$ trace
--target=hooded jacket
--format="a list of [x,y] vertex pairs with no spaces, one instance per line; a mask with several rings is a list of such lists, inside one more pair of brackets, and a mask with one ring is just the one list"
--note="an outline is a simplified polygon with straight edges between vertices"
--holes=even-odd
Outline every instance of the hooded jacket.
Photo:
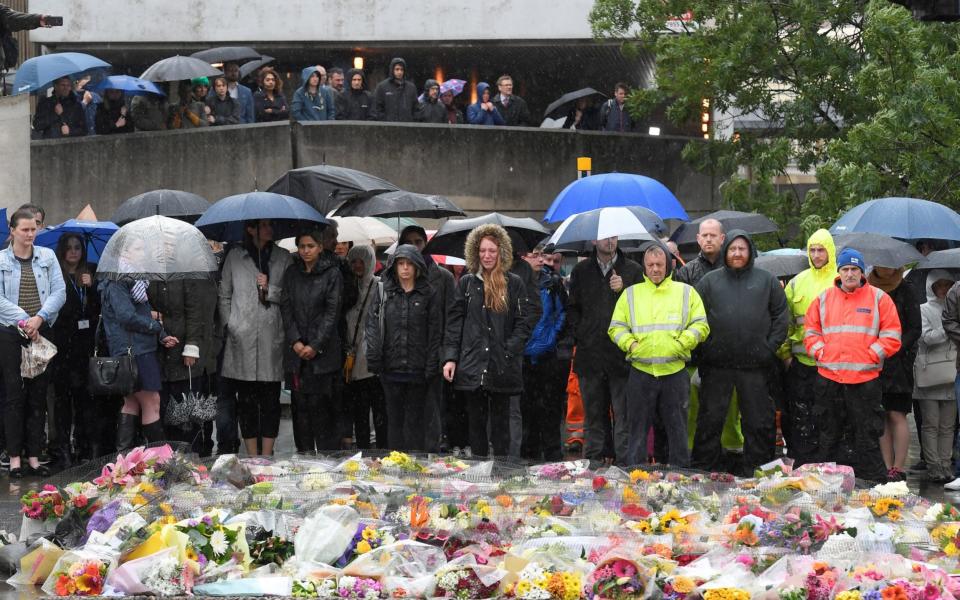
[[[428,79],[425,83],[422,95],[419,100],[419,108],[416,117],[417,122],[444,124],[442,123],[447,123],[447,111],[446,107],[439,99],[439,83],[433,79]],[[429,90],[433,87],[438,88],[438,95],[436,99],[431,99],[429,95]]]
[[[577,374],[598,374],[612,370],[622,375],[629,374],[629,366],[624,360],[623,354],[608,336],[611,317],[618,299],[624,290],[643,280],[643,270],[639,264],[629,259],[618,249],[612,270],[605,275],[601,272],[595,249],[586,260],[578,263],[571,272],[567,319],[574,336],[576,351],[573,368]],[[623,279],[623,290],[614,293],[609,284],[614,271]]]
[[315,66],[304,68],[301,74],[303,83],[294,93],[291,105],[291,117],[298,121],[319,121],[334,120],[336,116],[336,109],[333,91],[328,87],[319,84],[316,95],[311,95],[308,89],[309,78],[315,73],[320,73]]
[[222,99],[215,93],[212,95],[208,95],[206,101],[207,106],[211,109],[211,114],[214,118],[213,126],[233,125],[241,123],[241,105],[239,100],[233,98],[228,94]]
[[696,257],[679,268],[673,276],[674,281],[685,283],[694,286],[708,273],[720,268],[723,266],[723,256],[719,255],[715,263],[711,263],[701,251]]
[[415,85],[405,79],[398,82],[393,75],[395,65],[400,64],[404,66],[404,77],[406,77],[406,62],[401,58],[394,58],[390,62],[388,70],[388,77],[379,83],[374,92],[373,115],[373,120],[392,122],[413,122],[418,105]]
[[[37,107],[33,122],[34,133],[42,139],[55,139],[63,137],[61,126],[66,124],[69,128],[69,133],[67,137],[78,137],[87,135],[87,124],[83,105],[77,95],[71,91],[65,98],[58,98],[55,94],[37,101]],[[64,111],[58,116],[55,111],[55,107],[59,103]]]
[[671,254],[667,248],[662,247],[666,255],[666,275],[658,285],[645,275],[642,282],[630,286],[619,297],[609,325],[608,334],[610,338],[626,356],[626,360],[635,368],[655,377],[671,375],[684,369],[691,356],[692,350],[706,339],[710,331],[702,300],[692,286],[672,280]]
[[[111,102],[108,98],[104,97],[100,104],[97,106],[95,116],[95,131],[97,135],[115,134],[124,133],[132,133],[134,130],[134,124],[130,114],[125,110],[125,98],[122,92],[120,98],[115,102]],[[125,124],[121,127],[117,127],[116,123],[122,116],[125,116]]]
[[467,119],[469,124],[480,125],[505,125],[506,123],[495,105],[493,111],[486,111],[481,108],[483,94],[490,86],[485,82],[481,82],[477,84],[477,102],[467,107]]
[[[458,390],[473,391],[481,388],[495,393],[516,394],[523,390],[522,371],[523,351],[533,328],[539,320],[541,312],[539,304],[531,301],[520,278],[510,273],[513,251],[510,237],[502,227],[492,224],[483,224],[470,231],[465,244],[465,257],[467,269],[457,285],[454,301],[448,315],[442,360],[456,362],[454,385]],[[486,309],[484,305],[484,284],[479,256],[479,245],[484,236],[497,239],[500,250],[500,265],[507,279],[507,310],[501,313]]]
[[901,329],[901,345],[899,351],[886,356],[880,378],[884,394],[912,394],[914,386],[914,368],[918,344],[922,331],[922,323],[920,309],[921,300],[916,296],[913,287],[902,279],[895,289],[887,293],[895,306]]
[[[367,359],[370,370],[388,381],[392,378],[413,379],[423,381],[434,376],[439,370],[439,349],[442,336],[440,321],[441,304],[428,281],[427,266],[420,252],[413,245],[400,245],[390,260],[381,277],[383,292],[382,299],[379,288],[375,288],[366,316],[365,333],[367,344]],[[396,272],[397,261],[407,259],[415,265],[417,271],[413,291],[405,292],[399,282]]]
[[[297,374],[303,369],[309,369],[312,374],[317,375],[338,372],[342,367],[341,341],[337,326],[343,284],[338,262],[327,253],[322,252],[310,273],[306,271],[304,262],[298,256],[284,273],[282,286],[284,291],[281,310],[285,335],[284,344],[284,372]],[[317,352],[316,357],[305,363],[293,350],[293,345],[300,341]]]
[[360,259],[364,265],[364,275],[359,280],[359,300],[346,313],[347,328],[344,343],[345,351],[354,353],[355,359],[350,381],[366,379],[374,375],[368,370],[367,359],[367,346],[365,332],[365,317],[372,300],[374,292],[381,278],[374,274],[376,263],[374,251],[370,245],[357,245],[348,250],[347,259],[348,263]]
[[[346,73],[344,90],[336,95],[336,119],[341,120],[373,120],[371,111],[373,104],[373,96],[366,88],[367,83],[365,75],[361,69],[351,69]],[[352,90],[352,79],[358,73],[363,79],[363,84],[360,90]]]
[[[759,368],[769,366],[776,358],[776,354],[786,337],[790,317],[784,292],[776,276],[754,266],[756,251],[750,235],[741,230],[734,230],[728,233],[721,250],[724,266],[704,276],[695,287],[705,306],[711,335],[701,347],[699,363],[704,366],[724,368]],[[736,270],[728,264],[726,258],[729,246],[738,238],[742,238],[748,243],[749,255],[746,267]]]
[[[825,229],[819,229],[810,236],[806,246],[809,268],[796,275],[785,287],[785,294],[791,315],[791,321],[786,342],[782,346],[778,354],[782,359],[792,355],[805,366],[815,366],[816,361],[807,355],[803,340],[805,315],[811,303],[825,290],[834,285],[837,269],[835,244],[831,234]],[[826,249],[829,261],[821,268],[816,268],[809,256],[809,248],[814,245],[821,245]]]
[[[944,328],[942,317],[944,303],[937,297],[932,288],[933,284],[941,278],[953,282],[956,278],[947,271],[940,269],[936,269],[929,272],[926,279],[926,302],[920,306],[922,325],[922,331],[917,353],[916,368],[923,369],[932,351],[942,354],[944,350],[952,348],[956,352]],[[913,397],[919,399],[942,400],[955,400],[955,387],[953,382],[944,385],[920,388],[915,383]]]

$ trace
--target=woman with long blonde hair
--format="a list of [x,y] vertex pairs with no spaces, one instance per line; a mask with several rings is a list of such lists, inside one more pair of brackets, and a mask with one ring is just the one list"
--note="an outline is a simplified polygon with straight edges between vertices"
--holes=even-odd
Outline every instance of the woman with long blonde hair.
[[[531,301],[522,279],[508,272],[512,263],[513,249],[509,234],[500,225],[486,224],[473,229],[464,246],[467,271],[460,279],[448,317],[443,350],[443,374],[467,404],[472,455],[487,456],[492,441],[494,456],[508,455],[509,446],[509,412],[510,396],[522,393],[522,355],[531,331],[540,318],[540,303]],[[492,440],[488,440],[487,431],[488,418]]]

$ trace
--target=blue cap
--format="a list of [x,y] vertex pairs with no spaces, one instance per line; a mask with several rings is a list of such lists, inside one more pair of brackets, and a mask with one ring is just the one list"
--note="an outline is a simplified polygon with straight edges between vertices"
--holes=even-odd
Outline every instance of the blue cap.
[[840,253],[837,260],[838,271],[841,267],[848,266],[854,266],[858,268],[864,273],[866,270],[866,264],[862,254],[858,251],[852,248],[844,248]]

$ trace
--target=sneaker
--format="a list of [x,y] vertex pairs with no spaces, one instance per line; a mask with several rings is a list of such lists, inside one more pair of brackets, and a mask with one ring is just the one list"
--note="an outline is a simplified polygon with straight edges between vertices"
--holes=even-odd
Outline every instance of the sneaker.
[[951,491],[960,491],[960,476],[947,483],[943,485],[944,489]]
[[928,468],[924,460],[920,460],[908,469],[912,472],[922,471],[926,471]]
[[451,456],[456,457],[458,458],[462,456],[461,449],[459,446],[455,446],[450,452]]
[[38,458],[38,463],[41,465],[48,465],[53,461],[46,451],[42,452]]
[[893,467],[888,470],[887,478],[888,482],[907,481],[906,473],[895,467]]
[[5,467],[9,467],[10,463],[10,459],[5,449],[4,451],[0,451],[0,466]]
[[470,447],[469,446],[462,449],[462,454],[463,458],[468,458],[466,459],[472,458],[472,451]]

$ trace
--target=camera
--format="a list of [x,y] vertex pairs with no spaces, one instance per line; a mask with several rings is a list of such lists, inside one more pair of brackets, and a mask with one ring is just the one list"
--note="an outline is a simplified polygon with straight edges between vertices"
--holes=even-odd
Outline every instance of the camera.
[[62,16],[45,16],[44,21],[45,26],[63,26],[64,20]]

